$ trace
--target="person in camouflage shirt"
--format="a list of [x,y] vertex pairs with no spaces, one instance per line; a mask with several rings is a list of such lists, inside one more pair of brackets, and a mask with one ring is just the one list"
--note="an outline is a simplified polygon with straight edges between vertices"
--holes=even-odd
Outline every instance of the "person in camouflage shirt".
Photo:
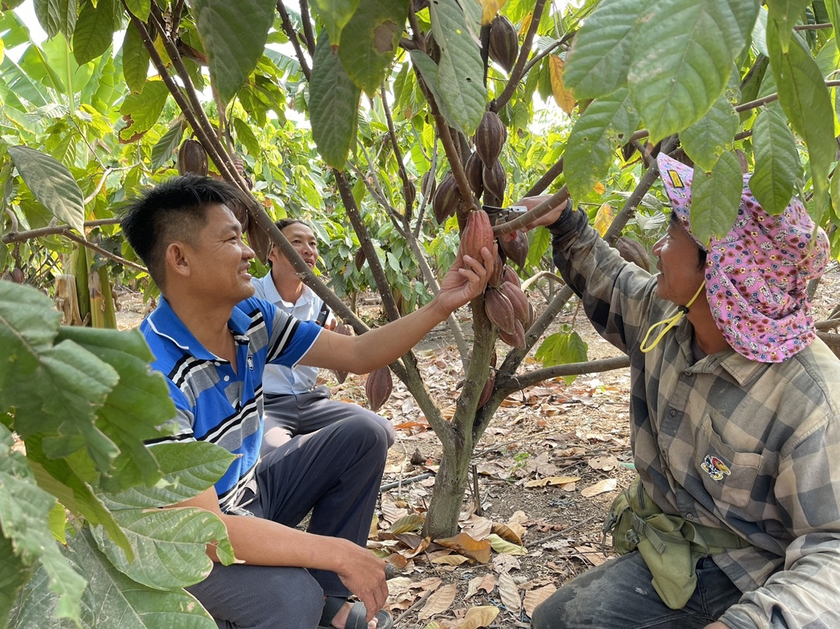
[[[582,301],[587,315],[600,335],[631,357],[630,428],[635,465],[646,493],[664,513],[713,530],[727,531],[742,544],[700,558],[696,565],[697,587],[681,609],[669,608],[651,586],[652,573],[638,551],[625,554],[587,572],[559,589],[533,613],[533,629],[572,627],[622,628],[693,627],[712,629],[770,627],[839,627],[840,617],[840,361],[816,335],[806,291],[808,281],[823,274],[829,255],[827,236],[813,224],[801,202],[794,198],[782,214],[770,215],[753,199],[746,174],[738,215],[728,235],[704,245],[692,233],[690,218],[692,168],[661,154],[657,164],[673,209],[668,233],[652,247],[659,273],[655,277],[623,259],[590,228],[586,212],[566,210],[567,203],[537,221],[553,233],[554,260],[562,275]],[[534,208],[543,197],[520,202]]]

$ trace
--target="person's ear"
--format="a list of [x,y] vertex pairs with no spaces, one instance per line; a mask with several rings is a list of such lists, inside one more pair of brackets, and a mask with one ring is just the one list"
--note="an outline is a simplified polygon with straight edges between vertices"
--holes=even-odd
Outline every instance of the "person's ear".
[[187,277],[191,274],[190,259],[190,251],[188,245],[182,242],[176,241],[167,246],[165,254],[166,266],[170,272],[182,277]]
[[273,264],[277,264],[283,256],[279,251],[277,245],[272,243],[267,257],[269,261]]

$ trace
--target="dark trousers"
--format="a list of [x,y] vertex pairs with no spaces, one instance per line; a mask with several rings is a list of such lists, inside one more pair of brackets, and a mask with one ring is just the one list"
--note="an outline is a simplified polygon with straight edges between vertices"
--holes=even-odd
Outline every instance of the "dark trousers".
[[[259,500],[245,507],[259,517],[264,517],[288,526],[297,526],[311,510],[308,529],[311,533],[348,539],[362,546],[366,544],[387,453],[387,441],[383,430],[373,430],[355,421],[338,421],[313,433],[298,436],[263,457],[257,469]],[[189,588],[215,619],[220,627],[261,629],[288,628],[314,629],[320,617],[324,596],[348,596],[349,592],[333,572],[297,568],[215,564],[212,573],[204,581]]]
[[534,611],[531,629],[667,629],[700,629],[715,621],[732,605],[738,602],[742,594],[710,557],[701,559],[697,565],[698,586],[687,604],[680,610],[672,610],[664,604],[651,584],[652,575],[638,552],[633,552],[609,561],[584,573],[560,588]]

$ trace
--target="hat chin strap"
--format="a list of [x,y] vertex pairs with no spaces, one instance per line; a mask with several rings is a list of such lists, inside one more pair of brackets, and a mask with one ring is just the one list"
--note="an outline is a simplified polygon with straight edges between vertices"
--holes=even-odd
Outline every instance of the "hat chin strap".
[[[667,332],[678,324],[684,315],[688,313],[691,306],[700,294],[706,284],[704,280],[690,301],[684,306],[678,306],[678,312],[673,316],[651,325],[640,345],[640,352],[646,353],[652,350],[662,339]],[[660,326],[665,326],[655,338],[650,345],[646,346],[651,333]]]

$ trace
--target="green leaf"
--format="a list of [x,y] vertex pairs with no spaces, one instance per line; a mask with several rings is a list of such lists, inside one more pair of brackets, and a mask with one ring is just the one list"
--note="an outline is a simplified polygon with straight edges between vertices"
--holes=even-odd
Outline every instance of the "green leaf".
[[440,49],[440,57],[437,76],[441,97],[446,104],[446,110],[452,118],[447,118],[447,123],[469,136],[473,134],[484,114],[487,97],[483,81],[484,70],[477,41],[470,33],[462,10],[456,0],[433,0],[430,4],[430,14],[433,35]]
[[[535,359],[541,362],[544,367],[581,362],[586,362],[587,358],[588,346],[577,332],[569,330],[568,326],[564,326],[563,331],[547,336],[535,354]],[[577,376],[563,376],[564,381],[569,384],[575,380]]]
[[769,12],[769,17],[775,21],[778,28],[779,43],[783,52],[787,54],[794,27],[802,16],[806,7],[810,4],[810,0],[768,0],[766,2]]
[[837,36],[840,34],[840,0],[825,0],[825,6],[834,30],[835,36],[833,37],[836,48],[840,51],[840,37]]
[[47,522],[48,515],[55,502],[54,498],[38,487],[25,458],[21,453],[12,449],[14,444],[12,436],[8,429],[0,423],[0,529],[11,542],[14,553],[26,567],[39,562],[48,576],[49,587],[59,598],[57,613],[59,617],[79,618],[79,604],[86,582],[72,569],[59,550],[59,546],[53,537]]
[[133,92],[140,92],[147,81],[150,58],[149,52],[143,44],[140,34],[132,24],[126,30],[122,51],[123,74],[128,88]]
[[569,138],[564,158],[564,170],[571,197],[575,199],[583,199],[591,193],[595,183],[606,177],[611,162],[618,146],[626,142],[638,124],[639,118],[628,95],[628,89],[625,87],[592,102],[575,124]]
[[326,163],[336,169],[343,170],[350,149],[356,138],[358,111],[358,106],[361,93],[346,73],[335,50],[331,46],[325,31],[320,35],[313,60],[310,88],[309,106],[313,137],[320,153]]
[[530,267],[539,265],[543,256],[550,251],[552,237],[548,229],[539,229],[531,231],[530,242],[529,250],[525,266]]
[[182,119],[173,124],[170,128],[160,139],[152,149],[151,156],[151,170],[157,170],[174,158],[181,143],[184,131],[184,123]]
[[372,95],[379,89],[386,75],[387,70],[392,61],[407,18],[408,3],[401,0],[360,0],[358,7],[350,20],[344,28],[338,50],[342,65],[353,82],[367,94]]
[[0,534],[0,628],[5,629],[8,617],[20,589],[29,579],[31,575],[31,569],[25,565],[15,553],[10,540]]
[[37,18],[41,25],[47,33],[48,38],[52,38],[59,32],[63,33],[67,38],[71,37],[75,29],[77,2],[74,0],[34,0],[34,7]]
[[177,504],[196,496],[213,485],[227,470],[236,457],[219,446],[206,442],[168,443],[163,442],[150,447],[162,474],[161,480],[153,486],[137,486],[115,494],[106,492],[101,495],[103,501],[111,511],[141,508],[153,508]]
[[[89,530],[83,529],[70,543],[66,555],[80,573],[88,578],[89,584],[84,593],[80,627],[84,629],[101,629],[113,627],[124,629],[216,629],[217,625],[195,598],[182,590],[160,591],[139,584],[118,571],[96,546]],[[36,573],[24,589],[18,600],[24,602],[11,615],[10,629],[70,629],[69,625],[56,623],[52,618],[56,602],[55,597],[47,589],[42,574]]]
[[229,103],[254,69],[263,53],[269,30],[273,24],[276,3],[272,0],[196,0],[191,5],[196,18],[196,26],[207,53],[212,83],[216,88],[224,104]]
[[95,4],[89,0],[84,3],[79,14],[75,29],[72,36],[73,52],[76,61],[81,65],[102,55],[111,45],[116,24],[114,0],[99,0]]
[[38,485],[61,502],[61,515],[64,516],[64,507],[74,514],[84,516],[90,523],[104,526],[114,541],[130,553],[131,547],[128,540],[110,513],[88,483],[74,470],[67,459],[49,459],[43,451],[41,435],[37,435],[26,440],[27,458]]
[[330,40],[337,45],[341,43],[342,32],[344,28],[353,16],[359,4],[359,0],[313,0],[310,4],[313,11],[323,22]]
[[721,155],[711,172],[707,173],[699,168],[695,168],[691,187],[690,221],[693,235],[702,243],[708,244],[712,236],[723,238],[731,229],[737,216],[743,189],[743,177],[738,158],[731,152],[726,152]]
[[143,136],[158,120],[169,95],[168,89],[162,80],[157,77],[146,81],[140,92],[127,95],[119,111],[127,121],[126,127],[120,131],[120,139],[124,142],[133,142]]
[[419,72],[437,104],[442,115],[447,122],[453,119],[443,95],[438,78],[438,65],[425,53],[418,50],[411,50],[410,54],[412,62]]
[[[144,22],[149,18],[151,7],[151,0],[126,0],[125,4],[130,12]],[[132,28],[127,29],[132,31]]]
[[680,132],[680,142],[687,155],[702,169],[708,171],[712,169],[722,153],[732,146],[740,121],[738,114],[726,96],[720,96],[705,116],[688,128]]
[[227,565],[234,561],[233,551],[228,538],[226,527],[216,515],[208,511],[196,508],[173,508],[168,509],[119,511],[115,513],[115,517],[130,541],[134,557],[133,562],[127,559],[123,550],[112,542],[101,527],[92,528],[92,532],[99,548],[117,569],[137,582],[154,589],[169,590],[189,586],[199,582],[208,576],[214,564],[206,553],[207,544],[216,543],[219,556]]
[[57,341],[71,340],[116,370],[120,381],[110,391],[103,405],[96,412],[96,426],[116,444],[120,451],[109,469],[99,468],[104,474],[100,481],[103,487],[110,490],[122,489],[142,482],[148,484],[157,481],[160,476],[157,463],[144,442],[167,434],[158,427],[175,417],[176,411],[163,375],[149,369],[148,363],[154,358],[139,330],[123,331],[75,327],[61,327]]
[[640,23],[633,45],[632,58],[628,77],[631,96],[650,133],[652,143],[692,125],[704,115],[723,92],[728,82],[734,61],[746,45],[756,19],[758,6],[754,0],[661,0],[651,5],[651,10]]
[[249,154],[256,157],[261,153],[259,141],[254,134],[249,124],[239,118],[233,117],[232,120],[237,140],[245,147]]
[[6,281],[0,281],[0,382],[5,383],[0,389],[0,413],[8,411],[12,405],[12,385],[16,377],[29,379],[39,366],[38,354],[52,347],[53,341],[58,331],[61,315],[54,309],[52,301],[36,289]]
[[789,203],[802,175],[802,168],[794,137],[782,116],[769,108],[759,113],[753,125],[753,141],[755,157],[755,171],[749,182],[751,191],[763,209],[772,214],[781,213]]
[[48,155],[24,146],[9,146],[8,151],[13,160],[18,171],[36,199],[42,204],[57,218],[75,229],[80,235],[84,236],[84,221],[85,215],[83,193],[70,172],[64,165]]
[[612,93],[618,88],[626,85],[633,39],[640,18],[646,10],[650,0],[603,0],[586,20],[576,35],[564,69],[564,84],[573,91],[578,100],[597,98]]
[[778,29],[774,21],[769,21],[767,37],[772,69],[777,85],[780,103],[794,131],[803,138],[808,149],[811,175],[814,189],[814,202],[815,220],[818,224],[827,204],[828,188],[828,174],[837,149],[834,133],[834,117],[829,92],[818,66],[801,37],[794,35],[787,53],[782,51],[778,38]]

